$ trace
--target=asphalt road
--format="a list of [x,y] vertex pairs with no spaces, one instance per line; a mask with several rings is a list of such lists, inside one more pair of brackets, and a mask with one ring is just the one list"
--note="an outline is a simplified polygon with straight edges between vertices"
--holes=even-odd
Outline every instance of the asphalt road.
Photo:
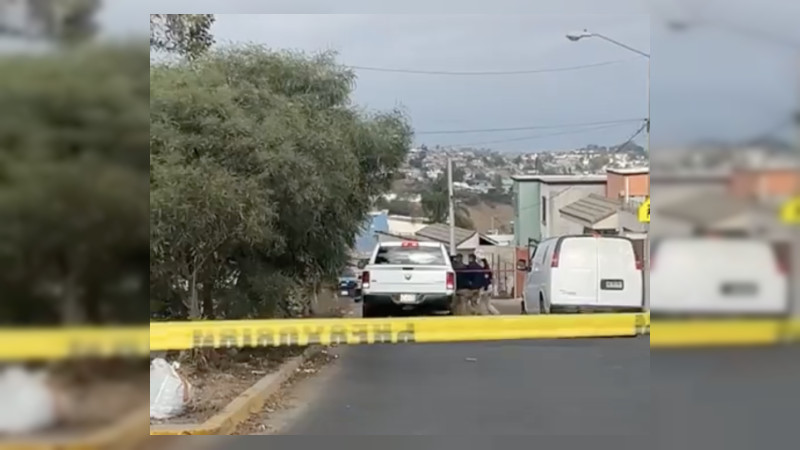
[[645,339],[618,339],[603,341],[517,342],[355,347],[347,349],[323,391],[311,407],[281,433],[292,435],[594,435],[645,436],[649,418],[650,388],[649,340]]
[[658,450],[701,448],[707,450],[745,450],[777,448],[798,448],[797,428],[800,423],[800,346],[788,347],[740,349],[678,350],[654,350],[650,357],[653,410],[651,416],[654,425],[652,447]]

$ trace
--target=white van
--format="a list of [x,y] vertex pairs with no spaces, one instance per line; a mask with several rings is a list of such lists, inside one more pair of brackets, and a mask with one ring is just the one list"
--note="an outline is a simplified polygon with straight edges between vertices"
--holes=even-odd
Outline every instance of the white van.
[[788,274],[788,255],[780,252],[783,248],[765,240],[750,238],[722,237],[689,237],[685,238],[667,238],[654,241],[651,246],[650,290],[651,312],[658,315],[784,315],[790,310],[790,302]]
[[533,312],[548,313],[558,311],[641,311],[643,307],[643,274],[641,261],[637,258],[633,243],[630,239],[622,237],[581,235],[551,238],[540,243],[528,263],[520,261],[519,268],[528,272],[525,284],[522,303],[523,313]]

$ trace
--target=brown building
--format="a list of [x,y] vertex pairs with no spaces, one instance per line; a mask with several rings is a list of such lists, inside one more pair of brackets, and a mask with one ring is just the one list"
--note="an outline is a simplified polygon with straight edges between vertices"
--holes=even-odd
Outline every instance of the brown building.
[[741,169],[733,172],[729,180],[729,189],[734,196],[753,200],[784,199],[800,193],[800,168],[768,168],[766,169]]
[[636,200],[640,201],[649,196],[650,192],[650,179],[649,168],[632,168],[628,169],[607,169],[606,198],[613,200],[620,200],[624,202],[627,199]]

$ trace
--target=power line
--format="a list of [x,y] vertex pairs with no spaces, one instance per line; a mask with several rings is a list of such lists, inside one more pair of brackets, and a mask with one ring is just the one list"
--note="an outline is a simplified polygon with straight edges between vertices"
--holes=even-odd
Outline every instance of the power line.
[[622,125],[627,125],[627,123],[616,123],[618,124],[613,124],[586,128],[577,130],[571,130],[559,132],[539,134],[499,140],[472,143],[452,144],[450,146],[471,147],[494,144],[517,142],[539,139],[545,137],[568,135],[575,135],[593,131],[615,128],[619,127]]
[[351,65],[344,66],[355,70],[365,71],[427,75],[471,76],[497,76],[520,75],[561,72],[573,71],[613,65],[632,61],[634,59],[621,59],[602,62],[572,66],[549,68],[522,70],[496,71],[449,71],[427,70],[376,67]]
[[420,135],[453,134],[487,133],[496,132],[518,131],[544,129],[551,129],[600,125],[620,124],[625,123],[639,122],[645,119],[641,118],[635,119],[624,119],[605,121],[594,122],[576,123],[555,125],[541,126],[528,126],[504,128],[469,129],[452,130],[416,131],[415,134]]
[[649,124],[649,120],[645,120],[641,127],[626,141],[622,144],[618,146],[616,147],[620,149],[624,148],[634,140],[647,128]]

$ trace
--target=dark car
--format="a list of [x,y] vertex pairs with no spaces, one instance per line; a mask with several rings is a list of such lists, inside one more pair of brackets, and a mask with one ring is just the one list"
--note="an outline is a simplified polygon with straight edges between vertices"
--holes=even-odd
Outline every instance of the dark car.
[[360,280],[355,269],[349,268],[342,273],[338,280],[337,296],[342,297],[346,297],[355,298],[359,297],[360,285]]

